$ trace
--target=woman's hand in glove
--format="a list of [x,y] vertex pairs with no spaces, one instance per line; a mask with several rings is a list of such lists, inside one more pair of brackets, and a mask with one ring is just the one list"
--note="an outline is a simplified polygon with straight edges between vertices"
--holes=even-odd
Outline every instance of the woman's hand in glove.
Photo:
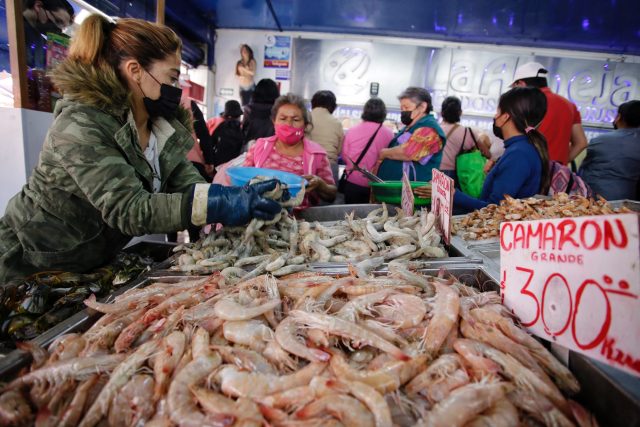
[[270,180],[250,185],[246,185],[242,187],[227,187],[215,184],[196,184],[191,202],[191,224],[198,226],[215,223],[233,226],[246,224],[253,218],[268,220],[272,219],[283,209],[278,202],[263,197],[263,193],[275,190],[278,180]]

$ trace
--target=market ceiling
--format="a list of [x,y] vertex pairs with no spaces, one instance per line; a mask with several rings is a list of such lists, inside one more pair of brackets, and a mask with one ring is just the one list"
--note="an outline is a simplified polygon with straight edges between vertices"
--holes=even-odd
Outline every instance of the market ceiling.
[[457,42],[504,44],[581,50],[640,55],[640,23],[637,0],[602,0],[598,1],[572,0],[543,1],[537,0],[463,0],[445,1],[423,0],[190,0],[197,9],[214,22],[217,28],[243,28],[277,30],[364,34],[436,39]]

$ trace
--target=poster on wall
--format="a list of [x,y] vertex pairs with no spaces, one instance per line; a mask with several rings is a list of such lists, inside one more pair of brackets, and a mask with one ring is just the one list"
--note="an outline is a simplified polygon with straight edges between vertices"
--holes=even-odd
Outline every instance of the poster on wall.
[[266,37],[264,55],[264,68],[282,68],[286,69],[290,67],[291,57],[291,36],[283,36],[267,35]]

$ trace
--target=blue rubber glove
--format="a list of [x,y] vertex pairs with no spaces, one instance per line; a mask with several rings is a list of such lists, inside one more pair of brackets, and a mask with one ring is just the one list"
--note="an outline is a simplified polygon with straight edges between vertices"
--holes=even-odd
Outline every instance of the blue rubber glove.
[[221,223],[225,225],[235,226],[246,224],[253,218],[268,220],[273,219],[282,209],[278,202],[262,197],[263,193],[274,190],[279,181],[270,180],[250,185],[246,185],[242,187],[229,187],[216,184],[197,184],[191,197],[191,223],[196,226],[201,226],[206,224]]

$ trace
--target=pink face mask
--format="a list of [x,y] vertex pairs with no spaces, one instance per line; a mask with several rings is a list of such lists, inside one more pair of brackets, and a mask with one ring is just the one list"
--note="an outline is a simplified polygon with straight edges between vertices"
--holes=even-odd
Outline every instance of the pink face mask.
[[297,128],[287,124],[275,124],[275,133],[278,139],[284,143],[288,145],[294,145],[302,139],[304,135],[304,128]]

